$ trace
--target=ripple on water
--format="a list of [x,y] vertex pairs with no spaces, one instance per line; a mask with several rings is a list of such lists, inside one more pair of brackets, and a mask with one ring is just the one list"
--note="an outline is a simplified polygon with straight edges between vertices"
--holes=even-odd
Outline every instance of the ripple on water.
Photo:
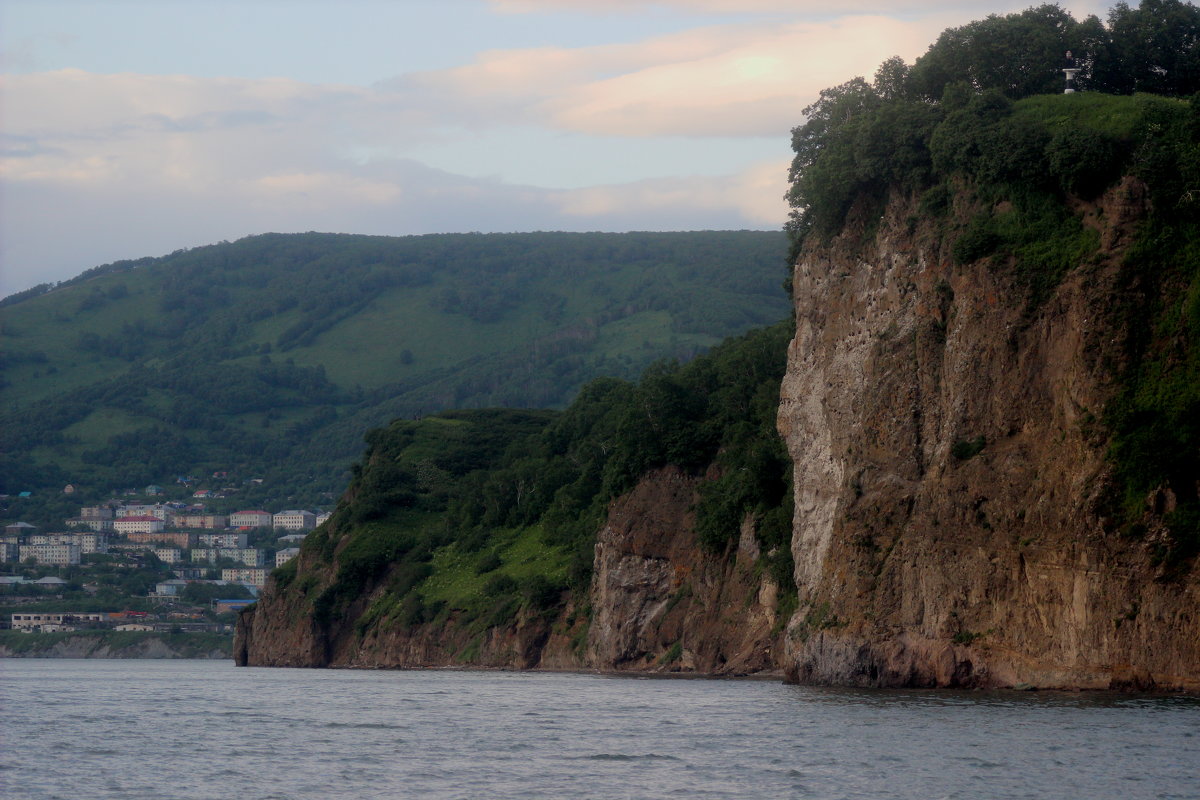
[[[7,672],[20,675],[5,682],[1,732],[6,741],[57,760],[54,770],[4,752],[0,790],[19,786],[21,800],[88,797],[97,800],[203,800],[232,794],[243,800],[329,800],[333,798],[512,798],[770,797],[923,800],[971,798],[984,795],[997,800],[1067,796],[1106,800],[1196,797],[1194,776],[1200,773],[1199,702],[1154,698],[1086,699],[811,690],[761,682],[634,681],[583,675],[520,675],[448,672],[370,672],[334,674],[300,670],[227,670],[214,682],[212,664],[192,662],[165,664],[49,661],[32,670],[19,663],[4,664]],[[54,686],[88,686],[88,691],[65,702]]]
[[351,722],[331,721],[323,724],[323,727],[328,728],[339,729],[346,728],[350,729],[385,730],[395,730],[404,726],[389,723],[377,722]]
[[599,753],[582,756],[574,757],[578,759],[602,761],[652,761],[656,760],[677,761],[684,760],[675,756],[655,753],[641,754]]

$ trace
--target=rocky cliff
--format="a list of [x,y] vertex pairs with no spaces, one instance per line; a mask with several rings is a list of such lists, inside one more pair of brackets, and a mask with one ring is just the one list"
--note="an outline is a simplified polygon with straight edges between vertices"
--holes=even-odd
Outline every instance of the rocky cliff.
[[[1169,571],[1153,557],[1155,536],[1163,536],[1160,512],[1171,510],[1169,491],[1147,497],[1145,537],[1123,537],[1110,511],[1116,490],[1102,414],[1118,390],[1126,334],[1113,310],[1121,294],[1120,265],[1138,224],[1149,211],[1145,185],[1127,178],[1096,201],[1076,209],[1100,237],[1099,255],[1071,270],[1045,301],[1033,307],[1012,273],[993,259],[959,265],[951,258],[943,220],[929,220],[912,200],[894,197],[878,220],[859,208],[839,235],[805,245],[793,272],[797,334],[790,347],[778,421],[795,465],[794,561],[801,606],[788,627],[783,660],[789,678],[803,682],[880,686],[1162,687],[1200,689],[1200,583],[1194,570]],[[963,219],[976,209],[956,209]]]
[[[595,543],[594,578],[585,604],[571,601],[541,613],[524,611],[509,623],[491,627],[450,618],[417,625],[374,625],[362,630],[354,624],[373,600],[374,593],[356,599],[343,615],[323,625],[316,620],[300,586],[270,586],[255,606],[239,617],[235,658],[240,665],[273,666],[399,668],[461,666],[534,669],[596,669],[605,671],[682,672],[725,675],[759,673],[773,669],[782,625],[777,623],[778,590],[758,566],[759,549],[750,518],[744,524],[738,545],[727,553],[712,553],[697,544],[694,511],[700,478],[669,467],[647,474],[634,489],[613,501]],[[299,564],[300,574],[322,575],[321,567],[312,562]],[[312,560],[313,554],[306,550],[298,558]]]

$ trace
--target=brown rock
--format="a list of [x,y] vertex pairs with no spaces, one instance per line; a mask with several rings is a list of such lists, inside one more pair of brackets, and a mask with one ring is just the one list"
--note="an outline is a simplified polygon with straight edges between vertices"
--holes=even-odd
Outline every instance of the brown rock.
[[[1114,392],[1113,375],[1122,335],[1108,318],[1119,259],[1131,224],[1144,210],[1144,187],[1127,180],[1091,209],[1111,246],[1099,264],[1074,270],[1035,313],[1028,312],[1022,291],[985,263],[952,267],[931,223],[909,228],[914,204],[895,199],[868,245],[847,237],[804,250],[794,271],[797,329],[782,390],[779,425],[795,464],[794,555],[801,607],[789,624],[784,665],[792,679],[825,683],[890,686],[1200,687],[1200,591],[1195,573],[1175,582],[1159,581],[1143,545],[1119,539],[1101,511],[1113,483],[1097,419]],[[974,456],[964,443],[983,445]]]

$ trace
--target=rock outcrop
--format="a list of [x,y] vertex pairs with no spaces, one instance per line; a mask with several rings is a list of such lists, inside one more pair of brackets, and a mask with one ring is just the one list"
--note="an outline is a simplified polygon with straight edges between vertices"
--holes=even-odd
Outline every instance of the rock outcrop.
[[932,222],[920,220],[913,202],[895,199],[869,235],[861,218],[834,240],[805,248],[793,270],[797,329],[781,394],[779,424],[795,464],[794,559],[800,606],[786,633],[785,669],[792,680],[845,685],[1200,688],[1200,587],[1195,574],[1168,576],[1152,563],[1146,543],[1122,538],[1104,508],[1115,490],[1100,415],[1116,390],[1124,339],[1112,312],[1122,251],[1145,208],[1145,187],[1128,179],[1083,212],[1102,237],[1101,259],[1071,271],[1048,300],[1033,310],[1005,271],[983,262],[956,267]]
[[591,595],[593,614],[588,640],[588,663],[604,669],[679,670],[709,674],[744,674],[765,672],[774,666],[773,644],[779,591],[772,582],[754,569],[760,553],[751,522],[744,522],[737,550],[728,557],[716,557],[701,550],[695,542],[693,512],[699,480],[669,468],[656,473],[610,507],[607,523],[598,537]]

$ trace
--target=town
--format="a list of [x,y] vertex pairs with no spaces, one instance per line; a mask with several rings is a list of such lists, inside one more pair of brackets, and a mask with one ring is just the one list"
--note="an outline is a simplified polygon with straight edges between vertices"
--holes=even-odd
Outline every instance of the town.
[[254,600],[271,570],[295,557],[305,536],[331,516],[329,512],[293,508],[272,513],[258,508],[217,514],[201,503],[147,502],[159,489],[147,486],[143,502],[111,501],[79,508],[78,516],[65,520],[61,530],[44,531],[23,521],[6,524],[0,542],[0,602],[10,613],[0,618],[0,628],[29,633],[49,633],[104,630],[170,632],[231,632],[233,613]]

